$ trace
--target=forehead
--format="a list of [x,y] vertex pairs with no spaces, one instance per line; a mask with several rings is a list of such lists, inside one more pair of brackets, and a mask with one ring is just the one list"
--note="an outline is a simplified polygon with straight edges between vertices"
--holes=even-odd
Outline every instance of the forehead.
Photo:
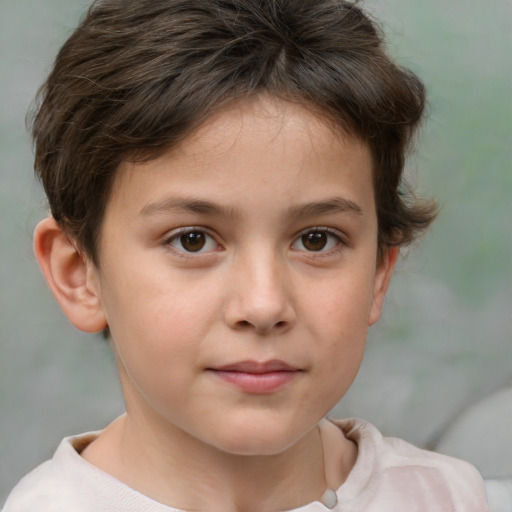
[[138,204],[142,208],[168,196],[183,193],[205,196],[215,196],[233,206],[241,200],[245,205],[260,204],[265,194],[279,200],[284,205],[293,206],[293,202],[315,200],[320,196],[327,196],[335,183],[349,200],[373,203],[372,168],[371,155],[367,144],[352,136],[335,131],[327,121],[304,106],[264,95],[260,95],[233,103],[214,114],[198,129],[178,145],[156,159],[143,163],[124,162],[118,170],[110,203]]
[[[294,103],[277,98],[268,94],[262,93],[229,104],[212,115],[193,133],[169,153],[170,158],[201,158],[205,153],[216,154],[221,158],[229,156],[233,158],[262,144],[272,147],[279,146],[285,156],[293,160],[310,156],[315,159],[315,147],[334,147],[354,141],[355,137],[343,132],[326,118],[319,115],[306,105],[301,103]],[[308,148],[312,151],[307,155],[302,151],[297,151],[298,148]],[[259,154],[259,160],[265,162],[265,154]],[[365,144],[361,144],[362,149]]]

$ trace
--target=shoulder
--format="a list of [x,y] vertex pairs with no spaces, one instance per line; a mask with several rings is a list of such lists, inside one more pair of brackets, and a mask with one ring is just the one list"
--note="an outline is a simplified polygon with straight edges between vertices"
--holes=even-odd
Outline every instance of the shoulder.
[[40,465],[21,480],[8,497],[2,512],[115,512],[133,510],[144,512],[176,512],[176,510],[159,503],[145,496],[92,465],[79,455],[98,435],[97,431],[64,439],[59,446],[52,459]]
[[66,482],[66,478],[61,473],[53,460],[49,460],[36,468],[24,477],[11,492],[1,512],[28,512],[36,510],[60,511],[69,510],[71,496],[68,495],[69,487]]
[[62,441],[52,459],[46,461],[26,475],[11,492],[1,512],[32,512],[36,510],[42,510],[50,512],[81,512],[82,508],[80,497],[76,491],[83,479],[83,473],[80,463],[81,459],[75,448],[75,442],[82,445],[94,438],[94,434],[87,434],[71,438],[67,438]]
[[365,481],[365,490],[371,487],[372,496],[379,496],[387,500],[394,499],[398,502],[415,504],[413,510],[424,510],[472,512],[484,512],[488,511],[483,481],[479,473],[471,464],[455,458],[418,448],[403,440],[384,436],[370,423],[356,419],[349,419],[334,422],[344,433],[347,438],[355,442],[358,447],[358,458],[353,470],[360,483]]

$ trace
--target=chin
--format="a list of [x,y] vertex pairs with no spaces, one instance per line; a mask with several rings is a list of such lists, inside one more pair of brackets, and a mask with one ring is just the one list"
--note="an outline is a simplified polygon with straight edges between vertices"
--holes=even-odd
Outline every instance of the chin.
[[254,422],[248,425],[238,425],[232,424],[228,430],[218,437],[216,444],[217,448],[223,451],[234,455],[255,456],[267,456],[276,455],[283,452],[293,445],[308,432],[310,428],[299,429],[297,425],[286,426],[282,423],[278,425],[274,425],[270,422],[263,424]]

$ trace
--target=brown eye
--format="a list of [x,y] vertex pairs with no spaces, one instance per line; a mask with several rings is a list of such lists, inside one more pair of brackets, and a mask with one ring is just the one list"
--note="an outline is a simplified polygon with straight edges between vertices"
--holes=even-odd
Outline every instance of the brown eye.
[[302,232],[292,245],[292,249],[307,252],[328,253],[342,247],[344,243],[340,235],[330,228],[319,227],[315,227]]
[[219,246],[212,236],[204,231],[197,229],[184,229],[169,238],[165,243],[169,245],[176,251],[182,253],[203,253],[218,250]]
[[328,233],[324,232],[312,232],[304,234],[301,238],[302,244],[306,250],[311,251],[320,251],[325,248],[328,242]]
[[203,249],[206,243],[206,237],[204,233],[197,231],[192,231],[184,234],[180,236],[180,242],[182,247],[188,252],[197,252]]

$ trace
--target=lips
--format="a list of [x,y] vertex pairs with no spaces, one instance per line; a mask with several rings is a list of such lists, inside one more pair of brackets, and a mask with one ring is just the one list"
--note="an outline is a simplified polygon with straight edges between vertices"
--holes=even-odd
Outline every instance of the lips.
[[245,373],[260,374],[272,372],[277,372],[298,371],[298,369],[280,360],[271,360],[264,362],[259,362],[247,360],[221,366],[213,368],[216,370],[223,371],[243,372]]
[[246,393],[263,394],[276,392],[293,380],[301,373],[300,369],[280,360],[271,360],[263,362],[251,361],[247,360],[220,366],[208,369],[213,375],[229,385],[233,386]]

